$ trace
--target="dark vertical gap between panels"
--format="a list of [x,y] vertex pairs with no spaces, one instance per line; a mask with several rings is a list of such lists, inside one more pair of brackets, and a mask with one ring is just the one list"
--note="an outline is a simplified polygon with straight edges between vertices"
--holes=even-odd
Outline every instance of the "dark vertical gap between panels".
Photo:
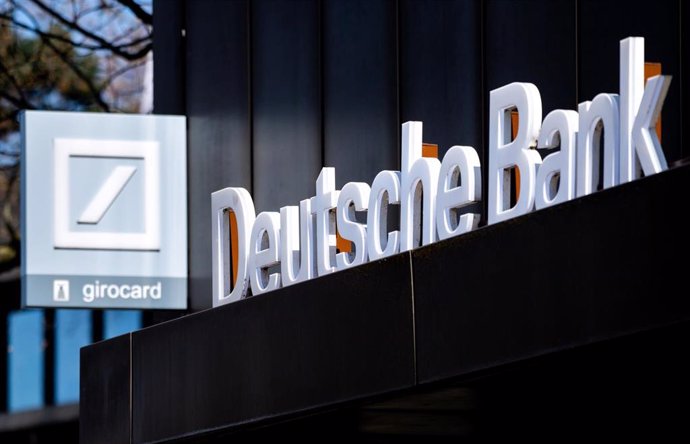
[[572,109],[577,110],[580,102],[580,90],[579,86],[580,78],[580,29],[579,30],[580,22],[580,15],[579,0],[575,0],[574,10],[575,14],[575,59],[575,102]]
[[247,88],[247,104],[248,116],[247,120],[248,124],[249,152],[250,178],[250,191],[253,197],[255,190],[255,177],[256,175],[254,170],[255,166],[254,143],[254,125],[253,106],[254,102],[253,63],[252,28],[252,7],[253,1],[249,0],[246,4],[246,46]]
[[489,101],[489,91],[487,87],[486,44],[486,34],[487,30],[486,13],[486,0],[481,0],[480,9],[480,53],[481,85],[480,92],[481,96],[480,100],[481,108],[481,134],[480,138],[482,151],[479,156],[482,163],[482,169],[481,181],[482,191],[481,215],[479,226],[487,225],[488,217],[488,167],[489,163],[488,150],[488,137]]
[[[483,5],[482,0],[399,0],[398,5],[398,42],[399,114],[400,122],[423,121],[423,142],[438,144],[439,160],[452,145],[469,145],[476,149],[481,159],[485,152],[483,144],[484,100],[482,59]],[[417,315],[416,282],[411,278],[413,305],[413,330],[416,331]],[[414,274],[414,262],[410,256],[410,272]],[[415,355],[415,366],[420,364]],[[482,158],[482,166],[487,163]]]
[[55,309],[43,309],[44,318],[43,322],[44,330],[43,338],[44,358],[44,405],[49,406],[54,404],[55,396],[55,345]]
[[8,337],[8,325],[7,318],[9,314],[9,311],[4,309],[0,309],[0,413],[6,412],[8,405],[8,352],[9,348]]
[[0,292],[3,296],[0,300],[0,310],[1,310],[8,314],[13,310],[20,309],[21,307],[21,281],[18,277],[14,279],[9,279],[0,283]]
[[325,133],[324,129],[325,117],[324,94],[324,11],[324,0],[318,0],[318,46],[319,86],[319,127],[320,159],[320,165],[321,167],[325,166]]
[[401,59],[402,55],[401,46],[401,13],[400,0],[396,0],[395,5],[395,30],[396,28],[395,35],[396,39],[395,46],[396,53],[395,64],[395,69],[396,75],[395,79],[396,85],[395,84],[396,98],[397,122],[395,134],[397,160],[397,169],[401,169],[401,132],[403,120],[402,111],[401,76]]
[[417,371],[418,365],[417,350],[416,315],[415,305],[416,303],[415,297],[414,270],[414,263],[412,254],[408,251],[403,254],[408,255],[409,264],[410,280],[411,308],[412,311],[411,316],[412,323],[413,365],[413,374],[415,386],[419,384],[419,380]]
[[92,324],[91,335],[91,342],[94,343],[103,340],[104,336],[104,310],[91,310],[91,320]]
[[[403,98],[401,78],[402,78],[401,67],[403,64],[403,58],[408,56],[402,48],[402,32],[408,32],[407,26],[403,31],[402,9],[400,1],[396,1],[396,92],[397,116],[396,137],[397,169],[401,170],[401,129],[404,122],[403,111]],[[418,384],[417,369],[416,338],[415,296],[413,265],[411,253],[407,252],[409,261],[410,281],[412,336],[413,381],[415,386]]]
[[[185,0],[181,0],[183,2],[178,9],[181,17],[181,28],[180,32],[182,37],[181,47],[179,50],[182,61],[180,70],[182,79],[178,90],[178,94],[183,102],[183,114],[187,116],[186,91],[187,82],[186,78],[187,74],[186,64],[187,58],[187,36],[186,9]],[[195,197],[191,196],[189,186],[187,186],[187,204],[188,208],[187,215],[187,241],[188,245],[187,258],[187,276],[190,277],[190,264],[192,260],[189,246],[191,242],[190,230],[192,214],[189,210],[190,201]],[[185,119],[185,123],[187,150],[187,160],[190,156],[189,141],[189,119]],[[187,287],[188,291],[187,298],[188,308],[186,312],[190,312],[190,295],[192,290],[188,280]],[[142,328],[146,326],[146,317],[147,311],[142,311]],[[190,175],[189,163],[188,161],[186,167],[187,180],[188,184]],[[155,70],[155,61],[154,63],[154,72]]]
[[321,152],[319,64],[319,9],[318,0],[298,0],[287,2],[280,0],[257,0],[252,3],[250,26],[251,55],[252,123],[253,197],[257,212],[265,210],[274,211],[285,205],[297,205],[299,201],[314,193],[314,183],[321,165]]
[[690,104],[689,89],[687,84],[690,71],[689,62],[690,64],[690,58],[687,53],[690,48],[689,38],[690,34],[688,31],[683,32],[683,24],[690,26],[690,9],[687,5],[683,8],[683,1],[679,0],[678,5],[680,11],[679,18],[680,48],[679,52],[680,56],[680,80],[681,102],[680,112],[682,125],[681,138],[681,155],[684,160],[690,156],[690,147],[686,147],[686,143],[690,142],[690,112],[684,111]]
[[678,8],[679,12],[678,17],[678,28],[679,38],[678,42],[679,46],[679,74],[680,80],[679,88],[681,101],[681,105],[679,110],[681,126],[681,131],[679,136],[680,144],[681,159],[684,159],[686,154],[686,148],[684,147],[686,127],[684,107],[688,105],[685,99],[685,63],[683,55],[683,51],[685,47],[683,43],[684,35],[682,30],[684,10],[682,6],[682,0],[678,0]]

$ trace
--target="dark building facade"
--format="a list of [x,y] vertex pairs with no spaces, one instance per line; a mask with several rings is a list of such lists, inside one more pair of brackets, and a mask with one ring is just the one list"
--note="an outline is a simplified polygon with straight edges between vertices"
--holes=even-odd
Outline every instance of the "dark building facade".
[[487,164],[486,147],[488,140],[488,97],[491,90],[515,81],[534,83],[540,90],[544,115],[557,108],[576,110],[578,103],[593,99],[599,92],[619,92],[619,41],[629,36],[645,36],[645,60],[661,64],[663,73],[675,76],[663,110],[662,144],[670,164],[685,157],[682,139],[688,126],[681,105],[684,94],[682,46],[681,24],[686,10],[677,1],[661,2],[651,9],[640,3],[569,1],[392,1],[220,2],[158,3],[155,85],[155,112],[188,115],[189,134],[190,287],[192,311],[210,307],[209,194],[226,186],[241,186],[250,191],[258,212],[295,204],[314,193],[314,182],[322,166],[336,167],[338,188],[350,181],[371,182],[378,171],[400,169],[400,124],[413,119],[424,122],[424,141],[438,145],[440,159],[452,145],[470,145],[479,152],[484,168]]
[[[689,185],[687,86],[688,8],[679,1],[642,1],[374,0],[234,1],[180,0],[155,3],[155,113],[188,116],[189,315],[82,349],[80,424],[83,443],[224,442],[228,439],[294,436],[324,440],[478,440],[497,437],[666,437],[684,433],[682,402],[690,392],[682,350],[690,331],[690,308],[682,278],[686,265],[672,258],[689,247],[680,204]],[[337,188],[352,180],[370,183],[379,170],[400,170],[400,127],[405,121],[424,121],[424,141],[437,145],[440,159],[452,145],[471,145],[481,155],[483,190],[487,189],[489,91],[514,81],[534,83],[540,90],[544,115],[557,108],[570,109],[602,92],[619,92],[619,41],[629,36],[645,37],[645,61],[660,64],[662,72],[674,76],[662,114],[662,145],[671,170],[503,223],[486,226],[486,203],[482,204],[481,226],[472,233],[211,310],[211,192],[233,185],[249,189],[258,212],[295,204],[314,194],[314,182],[322,166],[335,166]]]

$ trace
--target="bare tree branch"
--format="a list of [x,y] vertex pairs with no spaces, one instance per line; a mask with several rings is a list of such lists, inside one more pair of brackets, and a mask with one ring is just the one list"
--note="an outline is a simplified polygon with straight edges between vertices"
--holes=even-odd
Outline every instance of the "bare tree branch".
[[104,81],[104,85],[108,86],[118,77],[132,70],[144,66],[147,62],[146,58],[138,62],[126,65],[110,74],[106,80]]
[[5,65],[1,58],[0,60],[0,70],[9,80],[19,94],[18,102],[7,96],[7,93],[3,91],[1,94],[8,100],[18,107],[23,108],[33,108],[30,103],[28,99],[25,95],[23,90],[16,79]]
[[84,18],[91,14],[96,13],[102,13],[105,8],[110,9],[109,5],[107,4],[99,4],[90,8],[86,8],[79,11],[75,15],[75,20],[79,20]]
[[17,20],[10,16],[0,13],[0,18],[9,21],[12,27],[15,27],[29,31],[41,36],[60,41],[71,45],[78,48],[93,50],[98,50],[102,48],[100,45],[92,45],[81,42],[77,42],[63,36],[58,35],[43,31],[38,28],[19,22]]
[[[88,77],[61,51],[54,45],[50,38],[39,33],[39,36],[44,45],[51,49],[86,85],[93,98],[97,105],[105,111],[109,111],[109,106],[103,99],[100,91],[96,88]],[[28,11],[24,8],[21,8],[25,15],[33,22],[36,29],[39,29],[39,25],[35,17]]]
[[18,157],[20,153],[19,152],[9,151],[5,149],[0,148],[0,156],[3,156],[12,158],[16,158]]
[[38,35],[66,43],[76,48],[78,48],[95,51],[100,50],[110,50],[114,47],[124,50],[126,48],[137,46],[151,40],[152,36],[151,34],[134,40],[117,45],[112,45],[107,48],[97,44],[90,44],[83,42],[79,42],[66,37],[41,30],[37,27],[28,25],[20,22],[10,15],[0,13],[0,18],[8,21],[12,27],[15,27],[29,31]]
[[29,102],[24,100],[20,98],[15,97],[4,91],[0,90],[0,96],[18,108],[23,108],[34,109]]
[[138,18],[144,23],[148,25],[153,25],[153,16],[147,12],[138,4],[132,0],[116,0],[121,4],[126,7]]
[[123,50],[118,46],[116,46],[102,37],[95,34],[85,29],[75,21],[69,20],[45,4],[40,0],[31,0],[35,5],[64,25],[99,43],[103,49],[108,49],[117,55],[127,60],[135,60],[143,56],[152,49],[152,44],[150,43],[139,50],[132,53]]
[[[13,218],[11,208],[11,203],[9,199],[7,199],[4,204],[2,210],[2,220],[6,229],[10,236],[10,247],[14,248],[17,253],[19,250],[20,234],[12,222]],[[7,194],[10,194],[18,179],[17,169],[16,167],[9,170],[12,173],[8,175]]]
[[145,36],[131,41],[126,43],[123,43],[119,45],[116,45],[120,48],[126,48],[139,45],[140,44],[149,41],[151,41],[152,37],[152,33],[150,33]]

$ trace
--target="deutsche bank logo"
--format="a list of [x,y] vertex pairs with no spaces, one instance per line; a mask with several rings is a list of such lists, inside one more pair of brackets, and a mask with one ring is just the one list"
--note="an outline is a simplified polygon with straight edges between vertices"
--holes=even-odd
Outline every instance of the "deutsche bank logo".
[[68,302],[70,298],[69,287],[69,280],[53,280],[53,300],[57,302]]
[[[56,138],[54,142],[55,167],[54,184],[54,247],[63,249],[142,250],[156,251],[160,249],[159,143],[155,141],[130,141]],[[118,200],[134,193],[138,194],[123,205],[118,205]],[[127,193],[135,179],[140,183],[140,187]],[[93,178],[94,171],[102,176]],[[130,202],[141,202],[139,206]]]
[[25,307],[76,307],[107,309],[184,309],[187,305],[187,169],[185,117],[47,111],[23,111],[19,117],[22,134],[21,166],[21,199],[23,210],[21,221],[22,254],[21,258],[22,302]]

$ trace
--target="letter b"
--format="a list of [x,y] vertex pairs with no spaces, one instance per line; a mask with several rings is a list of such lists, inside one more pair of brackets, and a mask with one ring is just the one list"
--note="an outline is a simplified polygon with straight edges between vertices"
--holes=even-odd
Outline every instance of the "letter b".
[[[512,83],[490,92],[489,172],[488,223],[491,224],[509,219],[527,213],[532,210],[535,198],[535,186],[537,165],[541,164],[541,156],[531,147],[536,145],[542,116],[541,101],[538,89],[531,83]],[[515,206],[509,209],[510,197],[510,182],[508,172],[511,167],[516,167],[520,175],[520,190]],[[511,121],[508,113],[515,108],[519,116],[519,127],[515,139],[511,141]]]

